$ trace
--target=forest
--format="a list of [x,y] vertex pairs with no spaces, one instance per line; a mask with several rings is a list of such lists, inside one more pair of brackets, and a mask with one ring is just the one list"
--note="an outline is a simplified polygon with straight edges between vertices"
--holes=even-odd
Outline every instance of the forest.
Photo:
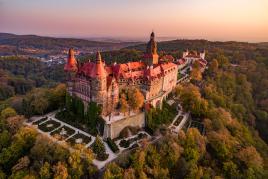
[[23,55],[35,55],[42,56],[46,55],[59,54],[71,47],[85,51],[86,50],[90,51],[103,49],[106,50],[116,50],[127,46],[139,44],[136,42],[112,42],[98,41],[82,39],[72,38],[61,38],[49,37],[33,35],[18,35],[6,33],[0,33],[0,55],[12,55],[16,54]]
[[[78,146],[75,152],[71,153],[63,147],[57,145],[39,135],[31,129],[22,125],[25,118],[37,114],[43,114],[61,107],[66,107],[66,100],[65,85],[61,84],[64,78],[57,66],[49,71],[38,62],[32,59],[21,59],[17,57],[10,59],[1,58],[0,63],[1,72],[0,105],[0,178],[103,178],[107,179],[114,178],[130,178],[219,178],[268,178],[268,89],[268,46],[264,43],[257,44],[234,42],[211,42],[203,40],[192,41],[188,40],[175,40],[177,41],[163,42],[159,43],[160,55],[171,54],[176,58],[180,57],[183,49],[196,50],[206,49],[208,68],[202,76],[193,80],[189,83],[177,87],[174,94],[185,110],[191,112],[192,118],[199,118],[205,126],[205,134],[201,135],[197,129],[192,128],[187,131],[182,131],[176,136],[170,134],[166,128],[169,119],[152,115],[150,123],[156,133],[160,133],[164,136],[154,144],[150,144],[145,140],[142,147],[132,151],[129,155],[123,156],[115,162],[109,164],[104,172],[99,172],[91,165],[92,155],[90,150],[85,151]],[[142,59],[142,52],[146,46],[142,45],[118,51],[105,52],[103,56],[107,63],[119,62],[123,62],[131,60]],[[87,157],[81,158],[81,153]]]

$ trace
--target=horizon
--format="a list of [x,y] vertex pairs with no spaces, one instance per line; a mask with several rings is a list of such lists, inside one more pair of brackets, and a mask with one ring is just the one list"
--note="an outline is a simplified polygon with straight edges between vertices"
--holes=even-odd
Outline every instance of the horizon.
[[[20,34],[5,32],[0,32],[0,33],[9,34],[20,36],[34,36],[52,38],[58,38],[69,39],[67,38],[73,39],[84,40],[100,42],[113,42],[117,43],[117,41],[120,42],[134,42],[147,43],[149,38],[149,35],[142,37],[125,37],[105,36],[86,37],[78,36],[59,36],[32,34]],[[235,40],[212,40],[200,38],[188,38],[168,37],[160,37],[156,35],[155,39],[159,42],[165,42],[179,40],[188,40],[192,41],[199,40],[203,40],[211,42],[229,42],[248,43],[268,43],[268,39],[267,41],[245,41],[239,40],[241,41]]]
[[268,23],[268,2],[264,0],[237,0],[234,2],[230,0],[225,1],[217,0],[203,0],[205,1],[192,0],[188,1],[184,0],[179,1],[171,0],[165,2],[158,0],[149,0],[141,2],[126,0],[127,1],[117,0],[105,2],[104,0],[96,1],[92,0],[88,1],[81,0],[75,1],[69,0],[65,0],[38,2],[31,0],[25,2],[21,0],[0,0],[0,32],[9,33],[20,35],[33,35],[66,38],[81,38],[79,39],[98,38],[127,39],[147,39],[149,33],[154,30],[158,38],[168,38],[169,40],[184,39],[203,39],[211,41],[228,41],[251,42],[268,42]]

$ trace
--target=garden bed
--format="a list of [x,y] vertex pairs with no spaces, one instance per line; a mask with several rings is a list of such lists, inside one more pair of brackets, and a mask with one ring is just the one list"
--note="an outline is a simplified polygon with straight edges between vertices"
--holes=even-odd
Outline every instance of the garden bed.
[[144,138],[146,138],[149,136],[145,133],[139,133],[137,136],[126,140],[124,139],[122,139],[119,143],[120,147],[127,148],[132,144],[135,142],[138,142],[136,141],[140,140]]
[[184,116],[180,115],[177,120],[173,123],[174,126],[178,126],[182,120]]
[[118,153],[119,151],[119,149],[117,145],[111,138],[107,138],[107,143],[110,148],[114,153]]
[[50,120],[46,122],[41,124],[42,125],[38,125],[38,128],[44,132],[50,132],[57,128],[61,126],[61,125],[60,123],[53,120]]
[[47,115],[46,117],[44,117],[40,119],[39,119],[32,123],[34,125],[38,125],[43,122],[44,122],[48,119]]
[[58,138],[58,136],[60,140],[63,140],[67,138],[75,133],[75,130],[64,125],[65,126],[63,126],[56,130],[51,133],[52,136]]
[[92,138],[85,135],[81,133],[77,133],[79,134],[75,134],[74,136],[67,140],[67,142],[71,144],[72,145],[73,145],[77,144],[77,140],[81,139],[82,140],[81,143],[82,144],[86,145],[87,144],[90,142],[91,142]]

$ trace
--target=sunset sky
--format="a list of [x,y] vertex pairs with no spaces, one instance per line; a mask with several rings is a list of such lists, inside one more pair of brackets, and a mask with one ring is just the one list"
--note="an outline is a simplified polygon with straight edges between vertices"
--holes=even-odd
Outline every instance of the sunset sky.
[[55,36],[86,37],[108,37],[137,38],[146,37],[153,29],[158,37],[170,37],[196,39],[221,40],[233,40],[257,42],[262,41],[268,41],[268,0],[41,0],[0,0],[0,32],[6,32],[20,34],[31,34]]

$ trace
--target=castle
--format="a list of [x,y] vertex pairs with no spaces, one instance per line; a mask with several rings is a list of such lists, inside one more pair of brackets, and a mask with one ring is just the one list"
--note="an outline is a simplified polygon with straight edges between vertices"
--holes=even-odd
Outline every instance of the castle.
[[105,63],[101,56],[100,52],[97,52],[95,61],[93,61],[78,65],[74,55],[73,49],[70,49],[68,59],[64,69],[67,74],[67,91],[72,96],[74,95],[80,98],[86,106],[91,101],[95,102],[102,107],[102,115],[105,116],[109,115],[114,112],[119,102],[119,94],[121,90],[131,87],[139,88],[145,98],[145,106],[161,107],[162,102],[176,85],[178,72],[178,65],[170,61],[159,61],[159,57],[157,51],[157,45],[154,32],[152,32],[147,47],[146,51],[143,56],[144,60],[143,61],[131,62],[120,64],[105,65]]

